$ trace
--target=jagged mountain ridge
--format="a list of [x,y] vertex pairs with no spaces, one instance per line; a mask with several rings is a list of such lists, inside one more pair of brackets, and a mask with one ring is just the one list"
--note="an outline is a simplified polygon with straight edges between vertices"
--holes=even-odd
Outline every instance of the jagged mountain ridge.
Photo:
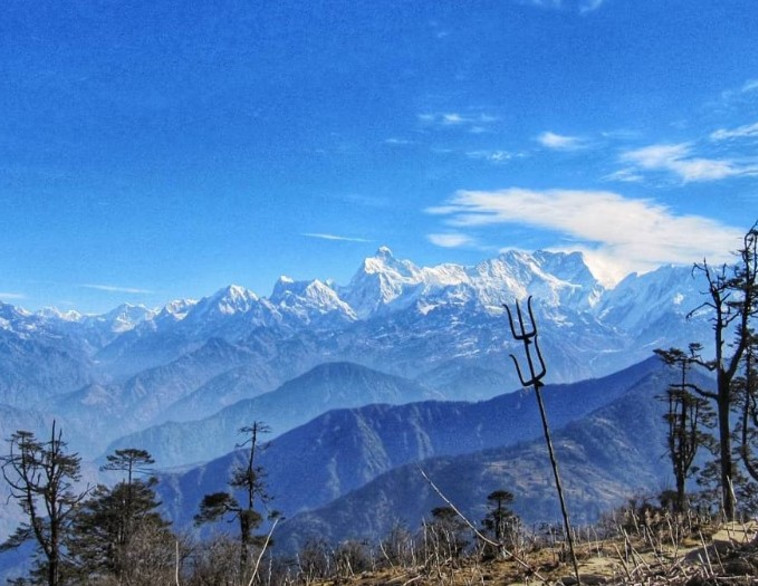
[[528,293],[538,297],[543,306],[552,308],[556,318],[565,321],[568,315],[590,308],[603,290],[584,264],[579,254],[510,252],[472,267],[448,264],[431,267],[418,267],[410,261],[396,259],[388,248],[382,246],[375,256],[366,260],[347,286],[329,286],[318,280],[299,282],[283,277],[279,279],[270,298],[259,297],[254,293],[237,286],[230,286],[194,304],[179,319],[176,313],[161,311],[154,319],[143,321],[98,352],[97,359],[124,373],[133,362],[144,368],[169,360],[195,348],[210,336],[217,336],[236,343],[263,328],[278,332],[280,338],[291,337],[305,330],[346,331],[357,322],[375,321],[404,311],[422,317],[439,308],[474,309],[492,316],[502,312],[502,303],[525,297]]
[[[645,358],[655,346],[683,346],[694,340],[709,342],[709,325],[704,318],[685,319],[686,312],[699,304],[699,287],[686,268],[664,267],[650,274],[630,277],[616,289],[606,289],[594,278],[579,254],[511,251],[469,267],[451,264],[423,267],[396,258],[386,246],[367,259],[345,287],[319,281],[298,282],[282,277],[268,300],[238,286],[229,286],[202,300],[175,301],[158,311],[128,305],[100,317],[50,311],[32,314],[5,304],[0,307],[0,394],[4,403],[21,406],[54,404],[77,419],[102,417],[98,439],[102,443],[155,422],[204,418],[229,403],[273,388],[325,362],[350,362],[409,379],[444,392],[446,399],[485,398],[518,386],[508,355],[520,349],[511,339],[501,305],[532,294],[551,382],[565,382],[610,373]],[[227,368],[209,365],[201,350],[213,339],[219,339],[251,357],[245,366],[231,360]],[[235,389],[224,399],[224,390],[210,380],[231,381],[243,369],[257,369],[266,388]],[[179,379],[156,386],[145,382],[162,370],[175,370]]]

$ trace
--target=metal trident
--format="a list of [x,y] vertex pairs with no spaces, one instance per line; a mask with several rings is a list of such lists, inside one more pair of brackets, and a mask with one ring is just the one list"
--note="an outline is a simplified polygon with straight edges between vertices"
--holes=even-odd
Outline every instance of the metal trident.
[[[516,357],[510,354],[517,371],[521,383],[523,387],[533,386],[535,391],[542,421],[543,430],[547,446],[561,508],[567,540],[571,556],[577,584],[581,585],[581,581],[575,552],[572,532],[570,526],[568,513],[565,501],[556,458],[554,452],[546,413],[541,393],[542,381],[546,373],[546,366],[539,347],[537,322],[534,317],[531,304],[532,297],[528,296],[527,307],[529,318],[529,326],[525,325],[524,316],[517,300],[515,304],[518,321],[518,332],[511,311],[507,305],[503,304],[508,316],[511,332],[515,340],[523,342],[529,370],[529,380],[525,379]],[[533,343],[534,353],[530,350]],[[536,366],[540,367],[538,372]]]
[[[522,386],[526,387],[534,385],[536,389],[542,386],[541,379],[546,375],[546,367],[539,346],[537,336],[538,334],[536,321],[533,314],[531,303],[532,297],[528,296],[527,307],[531,326],[529,330],[526,329],[520,305],[517,300],[515,304],[519,326],[520,333],[516,331],[513,317],[509,308],[506,304],[502,304],[508,315],[509,323],[512,334],[515,340],[524,342],[525,350],[529,368],[530,378],[525,380],[516,358],[512,353],[510,356],[516,368]],[[533,342],[540,370],[535,373],[535,367],[530,347]]]

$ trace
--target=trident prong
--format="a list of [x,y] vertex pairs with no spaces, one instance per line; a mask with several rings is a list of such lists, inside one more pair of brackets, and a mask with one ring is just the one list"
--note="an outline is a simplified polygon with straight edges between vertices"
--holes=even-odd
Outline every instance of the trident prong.
[[529,340],[537,335],[536,322],[534,319],[531,307],[531,296],[529,296],[527,300],[528,311],[532,328],[530,331],[526,331],[520,305],[517,300],[515,304],[519,324],[520,334],[517,333],[512,315],[510,309],[507,304],[503,304],[503,306],[506,310],[508,315],[509,323],[512,334],[515,339],[520,341],[525,340]]
[[[538,342],[538,332],[537,323],[534,317],[531,302],[533,296],[529,296],[527,300],[527,306],[530,325],[528,331],[527,329],[519,302],[515,303],[518,321],[518,328],[520,333],[517,332],[511,311],[507,304],[502,304],[508,315],[509,323],[512,334],[515,340],[523,342],[529,368],[530,377],[527,381],[523,375],[516,357],[512,353],[510,356],[514,363],[521,384],[525,387],[532,386],[542,386],[541,379],[546,375],[546,367]],[[535,363],[529,346],[534,343],[537,363],[539,366],[539,371],[535,371]]]
[[523,376],[518,362],[514,354],[510,354],[510,358],[511,358],[517,371],[518,377],[523,387],[528,387],[531,383],[525,380]]

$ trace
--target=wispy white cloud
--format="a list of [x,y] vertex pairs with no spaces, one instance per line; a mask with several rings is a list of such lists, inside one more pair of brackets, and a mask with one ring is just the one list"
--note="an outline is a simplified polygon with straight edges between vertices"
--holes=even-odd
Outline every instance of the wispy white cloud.
[[306,237],[327,240],[334,241],[355,242],[366,243],[373,242],[373,240],[365,239],[361,238],[349,237],[337,235],[326,233],[303,233],[302,235]]
[[475,240],[469,236],[458,232],[450,232],[446,233],[427,234],[427,239],[432,243],[438,246],[446,248],[456,248],[464,246],[470,246],[475,244]]
[[466,156],[471,159],[484,160],[496,164],[503,164],[520,155],[520,154],[511,152],[504,150],[478,150],[466,152]]
[[735,176],[758,174],[758,167],[754,164],[746,164],[730,159],[713,159],[693,156],[691,146],[688,142],[678,144],[657,144],[625,152],[621,156],[621,161],[633,165],[637,170],[662,171],[673,173],[685,182],[698,182],[719,180]]
[[108,292],[136,294],[152,294],[154,291],[139,288],[127,287],[104,284],[81,284],[80,287],[90,289]]
[[396,146],[403,146],[415,144],[413,140],[391,137],[384,140],[384,144]]
[[711,133],[710,138],[717,141],[731,139],[758,137],[758,122],[755,123],[741,126],[730,130],[726,129],[720,129]]
[[638,183],[644,181],[644,177],[634,169],[629,168],[625,168],[606,175],[601,178],[602,181],[614,181],[632,183]]
[[610,284],[632,271],[646,272],[665,263],[688,264],[705,257],[715,262],[729,259],[728,253],[739,246],[742,231],[707,218],[691,215],[676,215],[668,207],[646,199],[630,199],[610,191],[552,190],[539,191],[519,188],[511,188],[498,191],[459,191],[444,205],[427,209],[428,213],[444,216],[446,224],[459,228],[472,228],[504,224],[515,224],[553,232],[561,247],[584,251],[594,273]]
[[728,88],[721,92],[720,97],[720,102],[719,106],[733,106],[736,104],[744,104],[752,102],[758,94],[758,79],[747,79],[741,86]]
[[490,126],[499,119],[486,113],[481,113],[465,114],[457,112],[430,112],[418,114],[418,120],[425,126],[441,129],[462,129],[469,132],[477,134],[487,132]]
[[586,146],[583,140],[579,137],[562,135],[549,131],[545,131],[539,135],[536,139],[544,147],[556,150],[577,150],[585,147]]
[[606,0],[548,0],[520,0],[520,3],[534,6],[542,8],[563,9],[563,8],[576,9],[583,14],[597,10]]
[[26,295],[20,293],[4,292],[0,292],[0,299],[13,300],[21,300],[26,298]]

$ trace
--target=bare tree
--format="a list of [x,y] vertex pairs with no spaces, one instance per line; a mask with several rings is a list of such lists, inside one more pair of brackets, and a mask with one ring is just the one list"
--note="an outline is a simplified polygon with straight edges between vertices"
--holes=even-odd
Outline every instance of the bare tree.
[[701,359],[700,364],[716,373],[716,391],[699,393],[715,403],[718,430],[720,481],[722,504],[725,517],[729,520],[735,520],[736,510],[733,483],[736,476],[735,463],[733,458],[731,412],[735,405],[737,395],[735,381],[739,374],[743,359],[751,338],[751,320],[755,317],[758,306],[758,283],[755,278],[758,267],[758,221],[744,235],[742,248],[737,251],[738,261],[733,265],[723,264],[719,267],[713,267],[705,260],[694,265],[693,272],[704,275],[708,286],[707,300],[689,314],[690,316],[705,307],[713,313],[711,319],[714,335],[714,359],[707,361]]
[[428,525],[424,524],[428,531],[427,539],[432,542],[432,546],[442,560],[458,560],[462,555],[468,543],[465,533],[467,526],[457,515],[453,509],[447,506],[434,507],[431,512],[433,521]]
[[80,457],[75,453],[67,453],[67,443],[62,440],[62,432],[57,430],[55,420],[51,427],[50,440],[45,442],[36,439],[33,433],[26,431],[17,431],[9,439],[9,453],[1,457],[3,477],[10,487],[11,497],[17,501],[26,519],[0,548],[4,550],[17,547],[29,540],[36,541],[39,557],[36,572],[40,577],[44,575],[49,586],[58,586],[61,582],[61,572],[65,540],[78,504],[87,496],[89,488],[79,491],[75,487],[80,478]]

